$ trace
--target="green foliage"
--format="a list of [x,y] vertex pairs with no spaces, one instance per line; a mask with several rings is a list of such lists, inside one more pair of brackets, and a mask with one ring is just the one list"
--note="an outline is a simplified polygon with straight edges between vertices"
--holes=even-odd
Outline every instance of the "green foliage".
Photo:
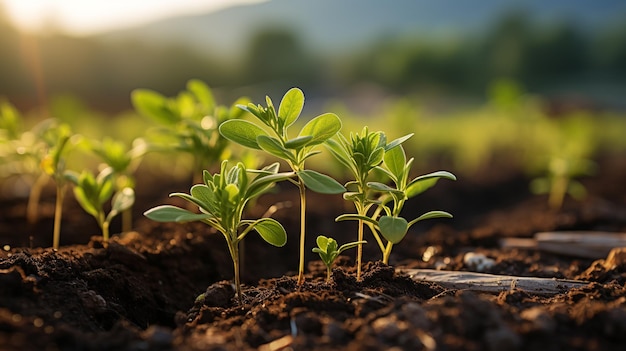
[[[150,144],[150,149],[162,151],[175,151],[187,153],[193,156],[193,175],[201,175],[203,168],[216,164],[222,159],[228,157],[228,139],[222,138],[218,130],[219,126],[225,121],[241,117],[243,111],[234,106],[248,102],[247,98],[240,98],[230,107],[218,105],[215,101],[212,90],[204,83],[198,80],[190,80],[187,84],[187,89],[174,97],[166,97],[154,91],[145,89],[137,89],[133,91],[131,97],[136,110],[141,114],[150,118],[160,126],[155,132],[163,138]],[[200,179],[194,179],[196,184]]]
[[[132,187],[126,187],[116,190],[114,183],[114,171],[111,167],[107,167],[96,176],[91,172],[86,170],[78,174],[75,172],[67,172],[65,176],[68,179],[74,184],[74,194],[77,201],[85,211],[96,219],[102,231],[103,241],[106,246],[110,236],[109,231],[110,224],[114,217],[131,207],[134,203],[135,199],[135,193]],[[104,204],[112,197],[110,213],[106,214],[104,208]]]
[[[368,184],[368,179],[372,171],[383,162],[385,151],[394,148],[412,136],[412,134],[397,139],[387,144],[386,135],[382,132],[370,132],[366,126],[360,133],[351,133],[349,139],[344,136],[339,132],[335,138],[329,139],[326,144],[330,152],[341,164],[349,170],[354,180],[348,182],[346,186],[351,191],[344,193],[344,199],[354,202],[358,216],[366,216],[372,206],[379,203],[377,200],[370,198],[370,187]],[[357,280],[360,280],[362,255],[362,246],[358,243],[357,260]],[[363,241],[363,221],[359,219],[358,234],[358,242]]]
[[[403,239],[411,226],[422,220],[442,217],[451,218],[452,214],[442,211],[430,211],[412,220],[408,221],[400,215],[405,203],[408,199],[418,195],[436,184],[439,179],[457,180],[454,175],[446,171],[438,171],[410,179],[410,173],[413,160],[412,158],[407,161],[403,146],[399,143],[386,151],[383,158],[383,166],[376,167],[390,178],[395,186],[390,186],[380,182],[366,182],[369,188],[382,194],[376,201],[377,208],[372,215],[360,214],[345,214],[337,217],[336,221],[347,220],[357,220],[362,221],[369,226],[383,254],[383,262],[387,264],[393,246]],[[380,236],[387,240],[386,246]]]
[[[269,244],[279,247],[284,246],[287,239],[285,230],[280,223],[271,218],[263,218],[255,220],[246,220],[242,219],[244,209],[247,203],[270,189],[276,182],[284,180],[294,176],[293,172],[283,173],[278,172],[278,164],[273,164],[260,170],[247,170],[242,162],[228,169],[228,163],[225,159],[221,164],[221,173],[211,174],[205,170],[203,174],[203,184],[194,185],[190,190],[190,194],[180,193],[174,193],[169,195],[182,198],[198,207],[201,213],[197,213],[171,205],[164,205],[156,207],[145,212],[145,216],[151,219],[162,222],[181,222],[200,221],[218,230],[225,238],[233,261],[236,287],[238,297],[241,303],[241,289],[239,275],[239,244],[253,228]],[[253,178],[247,173],[256,174]]]
[[237,119],[226,121],[219,127],[220,133],[226,138],[246,147],[263,151],[287,162],[298,180],[292,180],[300,189],[301,211],[301,222],[299,274],[298,283],[304,282],[304,254],[306,199],[305,187],[320,193],[335,194],[344,192],[345,188],[333,178],[318,172],[305,169],[305,161],[310,157],[319,153],[314,148],[335,135],[341,129],[342,123],[336,114],[328,113],[317,116],[306,123],[295,138],[289,138],[288,130],[298,119],[303,109],[304,103],[304,94],[299,88],[293,88],[286,92],[281,101],[277,112],[270,97],[266,96],[266,106],[250,104],[238,106],[242,109],[247,111],[258,119],[262,123],[261,127],[249,121]]
[[331,270],[335,260],[343,251],[356,247],[363,244],[368,243],[365,241],[360,241],[352,242],[344,244],[339,247],[335,239],[321,235],[316,238],[317,247],[313,248],[312,251],[319,254],[320,258],[327,268],[327,281],[330,281],[331,275]]

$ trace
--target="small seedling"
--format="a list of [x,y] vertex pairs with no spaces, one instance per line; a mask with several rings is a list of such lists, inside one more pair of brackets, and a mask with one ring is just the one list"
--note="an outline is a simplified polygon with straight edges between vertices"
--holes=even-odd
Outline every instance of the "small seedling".
[[531,191],[536,194],[548,194],[548,201],[550,208],[557,210],[561,208],[566,194],[571,196],[576,199],[581,199],[585,197],[586,191],[584,185],[573,178],[575,177],[592,174],[595,167],[592,161],[584,159],[571,159],[559,157],[552,157],[549,163],[546,177],[540,177],[533,180],[530,185]]
[[54,181],[56,186],[56,192],[55,211],[53,229],[53,249],[59,249],[62,213],[65,194],[65,189],[67,182],[67,172],[65,169],[65,155],[73,135],[68,125],[62,124],[58,125],[51,125],[43,134],[43,138],[48,147],[44,153],[41,161],[40,166],[44,173],[51,177]]
[[184,152],[193,156],[193,166],[192,171],[194,175],[193,184],[200,183],[203,169],[209,166],[218,164],[220,160],[228,157],[228,140],[220,136],[218,128],[225,120],[238,118],[245,112],[234,105],[245,104],[249,101],[245,98],[239,98],[232,107],[221,106],[216,104],[212,91],[206,84],[198,80],[190,80],[187,84],[187,89],[181,92],[175,97],[168,98],[154,91],[145,89],[137,89],[132,92],[132,101],[136,110],[162,126],[156,130],[162,139],[151,144],[151,149],[155,150]]
[[[129,149],[123,142],[109,138],[105,138],[101,141],[92,140],[87,142],[89,149],[99,156],[113,172],[115,190],[119,192],[126,188],[135,189],[135,182],[134,173],[140,163],[142,158],[148,150],[148,146],[143,139],[135,139],[132,144],[132,148]],[[122,211],[122,232],[127,232],[131,230],[132,226],[132,206]]]
[[326,281],[330,283],[331,276],[331,272],[334,262],[339,255],[344,251],[367,243],[366,241],[359,241],[347,243],[338,247],[338,244],[335,239],[320,235],[317,237],[316,242],[318,246],[312,249],[313,252],[318,253],[322,261],[327,267],[327,276]]
[[[304,280],[304,267],[306,212],[306,188],[310,189],[316,192],[328,194],[336,194],[344,192],[345,188],[333,178],[312,170],[305,169],[305,161],[310,157],[319,153],[314,148],[332,137],[341,129],[341,121],[335,114],[325,113],[310,120],[300,131],[297,137],[289,139],[287,131],[300,116],[304,103],[304,94],[300,89],[292,88],[283,96],[277,112],[274,106],[272,100],[266,96],[266,107],[252,104],[238,106],[242,109],[248,111],[264,124],[265,129],[251,122],[239,119],[226,121],[219,128],[220,133],[226,138],[246,147],[264,151],[287,162],[297,179],[288,179],[298,187],[300,196],[300,254],[298,274],[298,284],[302,284]],[[267,132],[268,127],[272,133]]]
[[[411,134],[395,140],[387,144],[386,135],[382,132],[370,132],[366,126],[360,133],[350,133],[350,140],[340,133],[337,134],[336,138],[329,139],[326,144],[332,155],[352,173],[354,180],[344,185],[351,191],[344,193],[344,199],[354,202],[358,216],[366,216],[371,207],[379,202],[370,198],[370,190],[368,184],[368,179],[372,171],[383,162],[385,150],[388,150],[400,144],[413,135]],[[362,250],[362,246],[360,243],[357,248],[357,272],[356,277],[359,282],[361,274]],[[363,242],[363,220],[358,219],[358,242]]]
[[[80,174],[73,172],[67,172],[66,177],[75,185],[74,190],[75,198],[84,210],[96,219],[101,230],[104,244],[106,246],[110,238],[109,230],[110,224],[113,218],[133,205],[135,200],[135,194],[133,188],[129,187],[124,187],[116,192],[114,184],[114,172],[112,168],[108,167],[95,176],[89,171],[84,171]],[[112,197],[111,211],[106,215],[103,205]]]
[[[411,226],[422,220],[433,218],[451,218],[452,214],[442,211],[430,211],[410,221],[400,216],[406,200],[419,194],[435,185],[440,178],[456,180],[454,175],[446,171],[439,171],[416,177],[409,181],[409,176],[413,159],[406,160],[406,156],[402,145],[398,144],[385,152],[383,167],[376,167],[391,179],[396,187],[392,187],[380,182],[368,182],[367,187],[383,194],[378,200],[378,206],[371,216],[367,216],[355,214],[345,214],[336,218],[337,221],[344,220],[361,220],[369,226],[383,254],[383,263],[387,264],[390,256],[393,245],[399,243],[405,236]],[[385,245],[381,239],[380,235],[388,241]],[[392,206],[387,205],[392,201]]]
[[[164,205],[156,207],[145,212],[145,216],[153,220],[164,222],[181,222],[200,221],[214,228],[222,234],[226,240],[233,263],[235,283],[238,299],[241,305],[242,300],[239,268],[240,264],[239,249],[239,244],[252,229],[256,230],[265,241],[274,246],[281,247],[285,245],[287,239],[285,230],[279,222],[271,218],[263,218],[255,220],[243,220],[242,217],[245,206],[252,199],[267,191],[277,182],[293,177],[293,173],[278,173],[279,165],[275,163],[260,170],[246,170],[243,164],[239,163],[233,167],[227,170],[227,161],[223,161],[221,165],[221,173],[211,175],[207,170],[203,172],[203,184],[194,185],[190,190],[190,194],[180,193],[174,193],[169,195],[180,197],[199,207],[200,213],[196,213],[185,209],[170,205]],[[257,173],[256,177],[250,180],[248,173]]]

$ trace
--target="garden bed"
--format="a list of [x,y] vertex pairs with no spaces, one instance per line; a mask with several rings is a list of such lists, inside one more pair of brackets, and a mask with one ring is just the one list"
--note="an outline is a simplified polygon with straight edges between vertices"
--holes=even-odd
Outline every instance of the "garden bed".
[[[296,284],[298,215],[297,192],[286,184],[280,194],[260,197],[257,212],[278,201],[287,205],[272,216],[284,224],[290,237],[285,248],[270,247],[254,235],[245,241],[243,259],[244,305],[238,305],[232,284],[232,266],[223,237],[202,224],[155,223],[141,216],[141,212],[165,201],[176,203],[177,199],[165,199],[169,189],[185,192],[187,185],[170,184],[167,188],[140,181],[136,194],[150,194],[148,198],[137,198],[134,232],[114,236],[106,249],[97,234],[99,230],[91,218],[82,214],[74,202],[67,201],[61,250],[48,249],[52,213],[45,212],[40,224],[29,231],[21,214],[25,207],[20,201],[3,201],[1,237],[8,246],[0,252],[0,350],[281,350],[289,347],[296,350],[378,350],[394,348],[412,350],[615,350],[626,343],[626,262],[620,256],[608,261],[567,256],[526,248],[500,248],[500,239],[508,237],[530,238],[537,232],[560,230],[581,230],[626,231],[626,166],[622,156],[602,161],[597,178],[584,181],[591,194],[583,202],[566,201],[561,211],[549,211],[545,197],[529,195],[526,178],[513,174],[480,181],[464,180],[431,189],[406,207],[419,213],[426,209],[444,208],[455,215],[455,219],[435,220],[412,228],[405,240],[394,248],[389,265],[380,264],[380,253],[375,245],[365,245],[363,280],[355,281],[352,251],[339,258],[330,282],[325,282],[326,268],[310,250],[317,234],[333,235],[340,243],[355,239],[355,222],[334,223],[334,217],[352,209],[340,196],[309,194],[307,275],[305,285]],[[402,269],[472,270],[463,260],[467,252],[482,253],[495,262],[485,273],[584,281],[583,285],[549,295],[528,292],[513,284],[496,293],[483,293],[410,278]],[[45,198],[43,209],[54,200]]]

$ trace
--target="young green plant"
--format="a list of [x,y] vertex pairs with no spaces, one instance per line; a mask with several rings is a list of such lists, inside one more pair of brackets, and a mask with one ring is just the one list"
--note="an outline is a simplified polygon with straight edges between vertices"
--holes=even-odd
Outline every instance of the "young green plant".
[[162,126],[157,129],[158,134],[163,138],[151,144],[151,149],[156,150],[184,152],[192,155],[193,159],[192,171],[194,175],[193,184],[200,183],[203,169],[218,164],[220,160],[229,157],[228,140],[220,136],[218,128],[224,121],[241,117],[244,111],[234,106],[245,103],[249,100],[240,97],[231,108],[216,104],[212,91],[206,84],[198,80],[190,80],[187,84],[187,89],[181,92],[175,97],[168,98],[152,90],[142,89],[134,90],[131,95],[133,104],[136,110]]
[[337,242],[335,239],[321,235],[316,238],[317,247],[313,248],[312,251],[319,254],[320,258],[327,268],[327,276],[326,281],[330,283],[331,276],[331,272],[334,262],[339,255],[344,251],[357,246],[368,243],[365,241],[360,241],[352,242],[344,244],[339,247]]
[[[88,142],[90,150],[99,156],[112,171],[114,179],[113,183],[116,191],[121,191],[126,188],[135,189],[135,180],[134,173],[140,163],[142,158],[148,150],[148,146],[144,140],[140,138],[136,139],[132,142],[132,147],[128,148],[126,144],[120,141],[109,138],[105,138],[101,141],[92,140]],[[132,206],[122,211],[122,232],[129,232],[132,228]]]
[[312,170],[305,169],[305,161],[310,157],[319,153],[314,148],[332,137],[341,129],[341,121],[335,114],[327,113],[317,116],[304,125],[295,138],[288,137],[288,128],[293,125],[299,117],[304,105],[304,94],[299,88],[292,88],[283,96],[277,112],[274,106],[272,100],[266,96],[266,107],[252,104],[238,106],[253,115],[263,124],[264,128],[246,120],[237,119],[227,121],[221,124],[219,131],[226,138],[246,147],[264,151],[285,161],[295,174],[295,179],[288,179],[298,187],[300,198],[300,251],[298,275],[298,284],[302,284],[304,280],[304,269],[306,214],[306,189],[325,194],[336,194],[344,192],[345,188],[331,177]]
[[41,160],[40,166],[44,173],[49,176],[54,180],[56,187],[56,192],[55,211],[53,229],[53,249],[58,249],[60,242],[60,235],[63,205],[67,180],[67,176],[65,156],[71,143],[70,140],[73,136],[69,126],[65,124],[52,124],[43,134],[43,140],[45,140],[46,147]]
[[530,185],[531,191],[536,194],[548,194],[548,204],[553,210],[557,210],[561,208],[566,194],[576,199],[582,199],[586,194],[586,190],[583,184],[573,178],[578,176],[591,175],[595,167],[592,161],[584,159],[576,159],[552,156],[550,159],[546,176],[533,179]]
[[[328,140],[326,144],[332,155],[344,166],[350,171],[354,179],[345,184],[346,188],[352,189],[343,195],[345,199],[353,202],[358,216],[366,216],[371,207],[379,202],[370,198],[370,189],[368,185],[368,179],[372,171],[383,162],[385,150],[388,150],[400,144],[413,135],[411,134],[395,140],[387,144],[386,135],[382,132],[370,132],[366,126],[360,133],[350,133],[350,139],[347,138],[340,133],[334,138]],[[362,244],[358,244],[357,249],[357,271],[356,276],[358,282],[361,276],[362,256]],[[363,242],[363,219],[358,219],[358,243]]]
[[[135,194],[133,188],[129,187],[124,187],[116,191],[114,183],[114,171],[111,167],[107,167],[96,176],[91,172],[86,170],[79,174],[72,172],[67,172],[66,177],[75,185],[74,190],[75,198],[84,210],[95,218],[102,232],[103,242],[106,247],[110,237],[110,224],[113,218],[133,205],[135,200]],[[104,209],[104,205],[112,196],[111,209],[107,215]]]
[[[410,221],[400,216],[402,210],[406,201],[411,198],[434,186],[440,178],[452,180],[457,180],[452,173],[445,171],[439,171],[416,177],[412,179],[409,178],[413,159],[407,160],[402,145],[397,144],[385,152],[383,166],[376,167],[391,179],[395,186],[393,187],[380,182],[368,182],[367,187],[383,194],[377,201],[377,208],[371,216],[355,214],[345,214],[336,218],[337,221],[346,220],[361,220],[369,226],[383,254],[383,263],[388,264],[393,245],[399,243],[406,235],[410,227],[420,221],[433,218],[451,218],[452,214],[442,211],[430,211]],[[381,236],[388,242],[383,243]]]
[[[221,165],[221,173],[211,175],[207,170],[203,172],[203,183],[195,185],[190,189],[190,194],[180,193],[174,193],[169,195],[180,197],[199,207],[200,213],[196,213],[185,209],[170,205],[164,205],[156,207],[145,212],[145,216],[153,220],[163,222],[181,222],[200,221],[214,228],[222,234],[226,240],[233,263],[235,285],[238,298],[241,305],[242,300],[240,278],[240,259],[239,244],[251,230],[257,231],[264,240],[270,244],[279,247],[284,246],[287,239],[285,230],[279,222],[271,218],[263,218],[255,220],[246,220],[242,219],[244,208],[248,202],[265,192],[277,182],[293,177],[293,173],[278,173],[279,165],[275,163],[260,170],[246,170],[243,164],[239,163],[231,168],[227,169],[227,161],[223,161]],[[249,178],[248,173],[257,173],[254,178]]]

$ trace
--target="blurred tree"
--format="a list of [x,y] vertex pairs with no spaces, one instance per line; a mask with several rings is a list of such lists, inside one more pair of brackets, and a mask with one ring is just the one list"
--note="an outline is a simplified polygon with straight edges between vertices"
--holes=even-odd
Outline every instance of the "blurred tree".
[[306,53],[299,40],[289,28],[266,28],[256,33],[249,42],[243,70],[244,74],[244,84],[268,83],[286,81],[291,85],[305,88],[314,85],[319,69],[312,55]]

